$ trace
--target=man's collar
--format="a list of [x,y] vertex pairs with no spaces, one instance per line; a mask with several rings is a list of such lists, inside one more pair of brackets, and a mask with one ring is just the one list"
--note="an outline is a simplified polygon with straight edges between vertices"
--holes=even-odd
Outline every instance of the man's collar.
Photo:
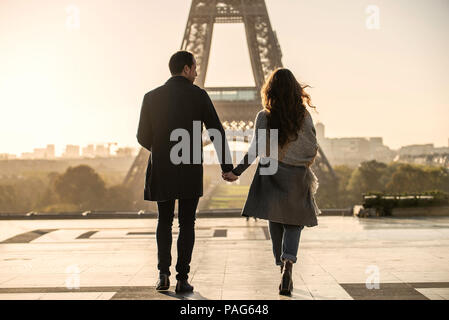
[[168,79],[166,83],[175,82],[185,82],[191,84],[191,81],[185,77],[180,75],[175,75]]

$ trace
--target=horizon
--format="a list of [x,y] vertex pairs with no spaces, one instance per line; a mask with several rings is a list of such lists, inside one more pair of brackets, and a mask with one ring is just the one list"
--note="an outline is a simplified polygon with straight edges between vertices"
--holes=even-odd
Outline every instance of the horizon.
[[[91,142],[93,143],[81,144],[72,144],[70,143],[59,146],[53,143],[48,143],[41,146],[34,147],[28,151],[24,151],[17,153],[0,152],[0,155],[5,154],[14,155],[18,157],[25,153],[30,153],[34,152],[34,149],[45,149],[49,145],[55,145],[55,157],[61,157],[67,145],[76,146],[80,147],[80,157],[82,157],[82,148],[91,145],[97,146],[98,145],[105,145],[109,143],[101,143]],[[403,147],[413,146],[418,145],[426,145],[433,144],[434,148],[442,148],[449,147],[449,140],[447,145],[436,145],[432,142],[420,144],[416,144],[412,143],[407,145],[400,146],[399,148],[393,148],[389,146],[384,143],[383,145],[387,147],[393,151],[399,151]],[[134,148],[134,151],[139,150],[142,146],[122,145],[118,145],[110,148],[111,154],[112,156],[115,149],[115,151],[121,148]],[[356,138],[367,139],[374,138],[378,137],[364,137],[360,136],[348,137],[331,137],[325,136],[326,139],[342,139],[349,138],[349,139]]]
[[[83,146],[96,143],[90,141],[113,141],[124,147],[140,148],[136,139],[137,125],[143,94],[164,83],[170,77],[167,65],[170,54],[179,49],[187,20],[191,1],[174,0],[161,6],[158,1],[135,0],[124,3],[80,0],[71,2],[47,0],[37,2],[4,0],[0,5],[0,106],[7,115],[0,120],[0,134],[11,139],[1,139],[0,152],[18,155],[54,143],[58,154],[69,144]],[[449,26],[449,3],[443,0],[419,1],[364,1],[350,0],[340,4],[327,0],[310,1],[266,0],[272,27],[276,31],[283,54],[283,66],[292,70],[300,81],[311,85],[310,93],[319,113],[311,112],[314,122],[322,122],[326,128],[326,138],[382,137],[385,145],[394,151],[405,145],[433,144],[437,147],[447,147],[449,135],[447,124],[449,117],[449,39],[445,33]],[[215,24],[206,86],[241,86],[254,85],[243,25]],[[380,8],[380,30],[366,29],[366,7],[373,4]],[[74,9],[79,9],[79,25],[67,25]]]

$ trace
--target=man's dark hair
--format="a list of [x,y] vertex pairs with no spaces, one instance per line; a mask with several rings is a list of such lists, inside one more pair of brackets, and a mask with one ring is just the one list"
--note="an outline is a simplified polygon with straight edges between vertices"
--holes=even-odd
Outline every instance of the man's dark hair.
[[174,75],[182,73],[184,66],[192,67],[193,66],[194,58],[193,54],[187,51],[179,51],[172,55],[170,59],[169,64],[169,68],[172,75]]

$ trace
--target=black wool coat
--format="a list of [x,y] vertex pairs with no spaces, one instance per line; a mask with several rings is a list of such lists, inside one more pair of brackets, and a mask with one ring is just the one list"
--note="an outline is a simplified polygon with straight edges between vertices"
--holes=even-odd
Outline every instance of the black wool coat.
[[[193,134],[193,121],[201,121],[201,135],[203,130],[203,122],[207,129],[216,129],[220,131],[222,143],[212,138],[223,173],[233,170],[232,159],[228,144],[225,138],[225,133],[212,102],[206,91],[193,84],[186,78],[182,76],[173,76],[163,85],[145,94],[141,109],[137,138],[139,144],[150,151],[146,173],[144,192],[144,200],[153,201],[161,201],[175,199],[189,199],[203,196],[203,148],[200,136]],[[182,139],[178,137],[177,141],[170,141],[170,136],[174,129],[184,129],[190,134],[190,161],[186,163],[174,164],[170,158],[170,151]],[[200,145],[201,161],[196,164],[193,162],[194,154],[193,141]],[[178,155],[182,156],[183,150],[179,150]]]

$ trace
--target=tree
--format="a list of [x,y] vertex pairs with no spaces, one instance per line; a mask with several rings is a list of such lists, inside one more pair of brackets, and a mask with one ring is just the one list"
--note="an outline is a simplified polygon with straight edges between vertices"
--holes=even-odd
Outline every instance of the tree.
[[0,211],[28,211],[33,210],[36,204],[43,195],[46,183],[38,177],[34,176],[23,177],[25,176],[20,176],[9,180],[7,185],[0,186]]
[[427,175],[429,176],[428,183],[430,183],[430,187],[426,186],[428,190],[432,190],[437,189],[447,193],[449,193],[449,168],[441,167],[425,167],[424,169]]
[[12,211],[17,210],[17,203],[18,198],[16,194],[15,189],[13,186],[9,185],[0,185],[0,212]]
[[441,167],[426,167],[418,165],[406,164],[400,164],[392,175],[387,187],[388,191],[398,193],[415,193],[436,190],[448,191],[449,187],[449,174],[448,169]]
[[124,186],[120,185],[116,185],[111,187],[107,189],[102,206],[101,205],[101,210],[113,211],[120,210],[132,210],[133,208],[132,204],[133,202],[132,192]]
[[319,183],[318,189],[316,195],[316,200],[318,207],[323,208],[335,208],[339,193],[338,190],[338,184],[332,179],[330,175],[321,175],[318,171],[317,176]]
[[60,201],[58,193],[55,190],[55,183],[58,178],[60,174],[56,172],[49,172],[47,175],[47,186],[44,193],[42,195],[38,201],[36,206],[36,210],[41,211],[48,211],[44,209],[52,205],[59,203]]
[[78,205],[81,210],[94,210],[100,207],[103,202],[106,191],[105,184],[101,177],[90,167],[86,165],[81,165],[76,167],[69,167],[64,174],[60,175],[55,181],[54,189],[58,194],[61,200],[70,203]]
[[354,170],[349,180],[347,189],[354,203],[360,202],[362,193],[371,192],[382,192],[386,190],[385,183],[385,175],[388,166],[384,163],[372,160],[370,161],[366,161],[361,163],[356,170]]
[[338,178],[338,193],[337,197],[336,206],[338,208],[352,207],[353,203],[352,202],[352,197],[348,194],[347,190],[347,186],[354,170],[349,167],[345,165],[338,165],[333,168]]
[[336,184],[333,179],[329,179],[331,175],[322,175],[318,176],[319,182],[319,187],[317,192],[316,199],[317,203],[320,208],[344,208],[351,207],[352,203],[346,191],[346,187],[349,179],[353,171],[354,170],[345,165],[339,165],[332,167],[337,177]]

